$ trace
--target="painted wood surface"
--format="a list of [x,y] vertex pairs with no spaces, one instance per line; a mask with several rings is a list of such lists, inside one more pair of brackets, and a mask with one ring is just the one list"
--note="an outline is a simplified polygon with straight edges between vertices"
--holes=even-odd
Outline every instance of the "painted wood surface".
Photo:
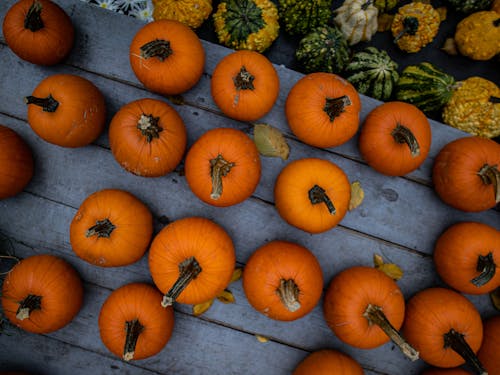
[[[77,0],[56,1],[70,14],[76,29],[76,44],[67,62],[54,67],[39,67],[19,60],[0,38],[0,122],[16,130],[32,147],[35,157],[35,176],[22,194],[0,202],[0,230],[12,238],[17,255],[25,257],[38,253],[50,253],[64,258],[76,267],[85,282],[85,302],[82,310],[70,325],[49,335],[38,336],[14,330],[11,336],[0,335],[0,369],[22,368],[44,374],[90,373],[107,374],[117,372],[127,374],[290,374],[295,365],[310,352],[325,347],[338,348],[351,355],[362,364],[367,374],[418,374],[425,365],[422,361],[409,363],[390,343],[371,351],[355,349],[341,343],[327,327],[322,316],[321,303],[307,316],[294,322],[276,322],[259,314],[248,304],[239,281],[229,286],[237,301],[229,306],[217,302],[201,317],[193,317],[190,306],[175,304],[176,320],[173,338],[158,356],[128,364],[112,356],[100,341],[97,319],[101,305],[112,290],[127,283],[137,281],[151,282],[146,256],[134,265],[119,268],[103,269],[87,264],[73,254],[69,240],[69,224],[81,202],[92,192],[105,188],[119,188],[129,191],[146,203],[155,216],[155,230],[160,231],[164,217],[172,220],[195,215],[210,218],[224,227],[235,243],[238,266],[243,266],[256,248],[273,239],[286,239],[307,246],[317,257],[324,271],[325,286],[338,271],[354,265],[371,265],[374,252],[382,255],[386,260],[400,264],[406,275],[398,282],[406,298],[422,288],[441,283],[434,270],[431,257],[434,241],[445,228],[457,221],[472,220],[488,223],[500,229],[500,213],[495,210],[474,214],[465,214],[444,205],[432,190],[430,175],[433,159],[443,145],[466,134],[431,120],[433,143],[430,155],[422,167],[405,178],[390,178],[380,175],[366,165],[359,154],[356,138],[341,147],[324,150],[310,147],[298,141],[288,129],[283,109],[288,91],[302,75],[282,66],[276,66],[281,82],[281,94],[273,110],[261,120],[283,130],[291,147],[290,161],[262,157],[262,179],[254,195],[238,206],[217,208],[202,203],[190,191],[182,174],[175,172],[160,178],[139,178],[121,169],[110,153],[106,130],[94,144],[78,149],[66,149],[46,143],[35,135],[26,122],[26,108],[23,101],[43,78],[55,73],[79,74],[95,83],[105,96],[109,120],[120,107],[133,100],[144,97],[166,100],[145,90],[133,75],[128,62],[128,45],[143,22],[86,5]],[[312,236],[282,222],[274,207],[273,187],[276,176],[288,162],[303,157],[320,157],[333,161],[345,170],[351,181],[360,181],[365,191],[365,200],[359,208],[348,213],[340,225],[327,233]],[[221,126],[239,128],[252,135],[252,126],[223,117],[211,98],[209,82],[211,73],[219,60],[231,50],[203,41],[207,57],[205,73],[199,83],[182,97],[184,105],[174,105],[186,124],[189,146],[208,129]],[[485,317],[495,314],[487,296],[469,297]],[[380,102],[363,96],[362,120]],[[0,19],[14,2],[8,0],[0,2]],[[269,337],[270,342],[260,343],[255,339],[256,333]],[[20,339],[24,347],[15,346]]]

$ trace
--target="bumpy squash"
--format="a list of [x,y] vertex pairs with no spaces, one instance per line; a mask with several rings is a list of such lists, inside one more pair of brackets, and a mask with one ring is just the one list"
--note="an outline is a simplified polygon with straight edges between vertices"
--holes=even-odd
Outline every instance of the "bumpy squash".
[[226,0],[219,3],[217,11],[213,16],[215,30],[217,34],[219,42],[230,48],[238,50],[243,49],[253,50],[262,52],[268,48],[277,37],[279,32],[278,13],[276,5],[269,0]]
[[457,26],[454,38],[458,49],[461,54],[475,60],[488,60],[492,58],[500,52],[500,14],[494,11],[483,11],[474,13],[460,21]]
[[292,35],[304,35],[311,31],[318,26],[326,25],[332,14],[332,0],[279,0],[279,19],[286,32]]
[[492,3],[492,0],[446,0],[450,8],[456,11],[464,13],[471,13],[489,9]]
[[362,41],[369,41],[376,32],[378,25],[378,10],[373,4],[373,0],[345,0],[342,6],[336,9],[335,14],[334,22],[340,29],[348,41],[351,46]]
[[375,0],[374,2],[374,6],[378,8],[380,14],[381,13],[386,13],[390,11],[395,8],[395,7],[399,2],[399,0]]
[[212,0],[152,0],[154,7],[153,16],[154,20],[165,19],[171,19],[176,20],[192,28],[197,28],[201,26],[203,22],[207,19],[212,11]]
[[355,53],[351,61],[347,66],[345,71],[345,75],[348,81],[355,86],[358,92],[380,100],[388,100],[391,96],[394,87],[399,78],[398,68],[398,64],[392,60],[386,51],[370,46],[362,51]]

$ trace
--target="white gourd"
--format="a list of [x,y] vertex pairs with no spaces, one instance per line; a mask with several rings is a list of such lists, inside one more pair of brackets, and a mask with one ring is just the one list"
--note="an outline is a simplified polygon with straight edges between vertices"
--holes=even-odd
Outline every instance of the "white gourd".
[[335,10],[335,15],[334,22],[340,29],[348,41],[351,46],[362,41],[369,41],[376,32],[378,26],[378,22],[377,18],[378,14],[378,9],[373,4],[373,0],[346,0],[341,7]]

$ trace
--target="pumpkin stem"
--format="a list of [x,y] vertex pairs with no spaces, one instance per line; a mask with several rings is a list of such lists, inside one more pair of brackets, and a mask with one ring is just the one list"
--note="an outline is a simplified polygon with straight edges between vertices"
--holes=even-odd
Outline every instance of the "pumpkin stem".
[[160,117],[155,117],[151,114],[147,115],[146,114],[142,114],[137,124],[137,129],[141,131],[142,135],[146,137],[147,142],[149,143],[155,138],[159,138],[159,133],[164,129],[159,126],[159,121]]
[[116,227],[110,220],[106,218],[107,219],[101,220],[97,220],[95,225],[91,227],[86,231],[85,236],[88,237],[95,235],[99,238],[103,237],[104,238],[109,238],[112,232]]
[[170,46],[170,41],[160,39],[156,39],[147,43],[140,47],[141,57],[147,59],[153,57],[157,57],[161,61],[163,61],[170,56],[173,52]]
[[216,158],[210,160],[211,171],[212,187],[212,191],[210,197],[211,199],[218,200],[222,193],[223,188],[222,185],[222,177],[226,176],[230,171],[235,164],[229,162],[225,160],[220,153]]
[[326,102],[323,109],[328,115],[331,122],[333,122],[335,118],[340,116],[344,112],[346,107],[352,104],[349,97],[347,95],[343,95],[343,96],[335,98],[326,98]]
[[292,312],[297,311],[301,306],[301,305],[298,299],[300,291],[296,283],[291,279],[287,280],[281,279],[280,281],[280,285],[276,292],[280,298],[281,301],[288,311]]
[[481,178],[484,184],[492,184],[494,192],[495,202],[498,203],[500,202],[500,172],[497,165],[491,165],[486,164],[479,170],[478,174]]
[[28,11],[24,20],[24,28],[29,30],[35,32],[43,28],[44,24],[41,18],[42,4],[38,1],[34,1],[30,7]]
[[317,185],[314,185],[309,191],[308,193],[311,204],[325,203],[327,207],[330,214],[333,215],[336,213],[336,209],[333,204],[333,203],[330,199],[326,193],[324,189]]
[[171,288],[163,297],[161,304],[162,307],[166,307],[171,306],[181,293],[187,286],[191,280],[195,279],[202,270],[201,266],[199,264],[194,256],[188,258],[179,264],[179,271],[180,275],[174,284]]
[[24,98],[24,100],[27,105],[32,104],[42,107],[43,112],[55,112],[59,104],[59,102],[53,98],[51,94],[49,94],[49,96],[45,98],[39,98],[32,96],[28,96]]
[[419,25],[419,23],[418,18],[410,16],[408,16],[404,18],[402,22],[403,28],[400,33],[398,33],[394,39],[394,43],[396,43],[402,37],[406,34],[411,35],[415,35],[418,29]]
[[492,252],[490,252],[485,256],[479,254],[477,264],[476,270],[481,273],[470,281],[475,287],[480,287],[484,285],[490,281],[494,276],[496,272],[496,265],[494,261]]
[[398,123],[391,133],[391,134],[396,142],[401,144],[406,143],[410,150],[412,157],[418,157],[420,154],[420,148],[418,142],[416,138],[410,129]]
[[387,318],[380,307],[369,303],[363,315],[367,320],[368,320],[369,324],[374,324],[378,325],[391,340],[396,344],[406,357],[413,361],[417,360],[419,357],[419,352],[410,345],[392,325]]
[[135,320],[127,321],[125,323],[126,338],[125,341],[123,355],[123,360],[128,361],[133,359],[138,338],[144,329],[144,326],[141,325],[138,319],[133,319]]
[[444,348],[450,348],[458,354],[470,365],[476,370],[478,375],[489,375],[479,360],[476,355],[464,339],[464,335],[456,331],[452,328],[448,333],[444,334]]
[[42,297],[41,296],[29,294],[26,298],[19,302],[19,306],[16,313],[16,318],[21,321],[29,318],[32,311],[37,310],[41,310],[41,301]]
[[250,90],[254,90],[254,87],[253,82],[255,77],[249,72],[246,69],[243,65],[240,69],[239,73],[235,76],[233,77],[233,81],[236,89],[239,91],[240,90],[244,90],[248,89]]

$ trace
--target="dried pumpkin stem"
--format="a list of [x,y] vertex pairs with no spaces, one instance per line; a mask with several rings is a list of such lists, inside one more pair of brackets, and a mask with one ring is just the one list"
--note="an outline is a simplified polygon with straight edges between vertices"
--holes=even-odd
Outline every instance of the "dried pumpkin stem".
[[24,98],[24,100],[27,105],[32,104],[42,107],[43,112],[55,112],[59,104],[59,102],[53,98],[51,94],[49,94],[49,96],[45,98],[40,98],[32,96],[28,96]]
[[222,177],[224,177],[229,173],[231,169],[236,164],[226,161],[220,153],[216,158],[210,160],[211,171],[212,189],[210,197],[211,199],[218,200],[222,194],[223,190],[222,181]]
[[137,124],[137,129],[141,131],[142,135],[146,137],[147,142],[149,143],[155,138],[159,138],[159,133],[164,129],[159,126],[159,121],[160,117],[155,117],[151,114],[147,115],[146,114],[142,114]]
[[484,184],[492,184],[493,186],[495,202],[498,203],[500,202],[500,172],[497,165],[491,165],[486,164],[479,170],[478,174],[481,178]]
[[255,77],[249,72],[247,71],[245,66],[242,66],[239,71],[237,75],[233,77],[233,80],[236,90],[254,90],[254,87],[253,82]]
[[331,122],[333,122],[335,118],[340,116],[344,112],[346,107],[352,104],[350,99],[347,95],[343,95],[343,96],[335,98],[331,98],[327,97],[326,100],[325,105],[323,109],[328,115]]
[[413,361],[417,360],[419,357],[419,352],[410,345],[392,325],[387,318],[380,307],[369,303],[363,315],[368,321],[371,324],[375,324],[379,326],[392,341],[396,344],[406,357]]
[[394,39],[394,43],[398,42],[400,38],[404,36],[406,34],[411,35],[415,35],[418,30],[419,25],[419,21],[418,18],[410,16],[406,16],[402,21],[403,29],[396,35]]
[[133,359],[138,338],[144,329],[144,325],[143,327],[137,318],[133,320],[125,322],[126,339],[125,340],[123,355],[123,360],[128,361]]
[[470,281],[474,286],[479,287],[483,286],[491,280],[495,275],[497,266],[494,261],[492,252],[490,252],[485,256],[479,254],[477,264],[476,270],[481,273]]
[[202,269],[195,257],[191,256],[193,257],[188,258],[179,264],[179,271],[180,275],[174,284],[168,292],[164,295],[161,303],[162,307],[166,307],[171,306],[181,293],[187,286],[191,280],[195,279],[202,270]]
[[19,306],[16,313],[16,318],[21,321],[29,318],[32,311],[37,310],[41,310],[41,301],[42,297],[41,296],[29,294],[26,298],[19,302]]
[[406,143],[410,150],[412,157],[418,157],[420,154],[420,147],[418,142],[416,138],[410,129],[398,123],[391,133],[392,136],[396,142],[401,144]]
[[91,227],[86,231],[85,235],[86,237],[90,237],[95,235],[99,238],[103,237],[104,238],[109,238],[111,234],[116,227],[107,217],[106,219],[102,220],[97,220],[95,225]]
[[292,312],[297,311],[301,306],[301,305],[298,299],[300,291],[296,283],[291,279],[287,280],[281,279],[280,281],[280,285],[276,292],[280,298],[281,301],[288,311]]
[[35,32],[43,28],[44,26],[43,20],[41,18],[42,4],[38,1],[34,1],[30,7],[28,11],[24,20],[24,28],[29,30]]
[[313,204],[325,203],[327,207],[330,214],[333,215],[336,213],[336,209],[333,204],[333,203],[330,199],[326,193],[324,189],[317,185],[314,185],[309,191],[308,193],[310,201]]
[[485,369],[479,360],[474,352],[470,347],[465,340],[464,335],[456,331],[452,328],[448,333],[444,334],[444,348],[450,348],[458,354],[470,365],[475,369],[478,375],[489,375]]
[[173,52],[170,46],[170,41],[160,39],[156,39],[147,43],[140,47],[141,57],[147,59],[153,57],[157,57],[161,61],[163,61],[169,57]]

